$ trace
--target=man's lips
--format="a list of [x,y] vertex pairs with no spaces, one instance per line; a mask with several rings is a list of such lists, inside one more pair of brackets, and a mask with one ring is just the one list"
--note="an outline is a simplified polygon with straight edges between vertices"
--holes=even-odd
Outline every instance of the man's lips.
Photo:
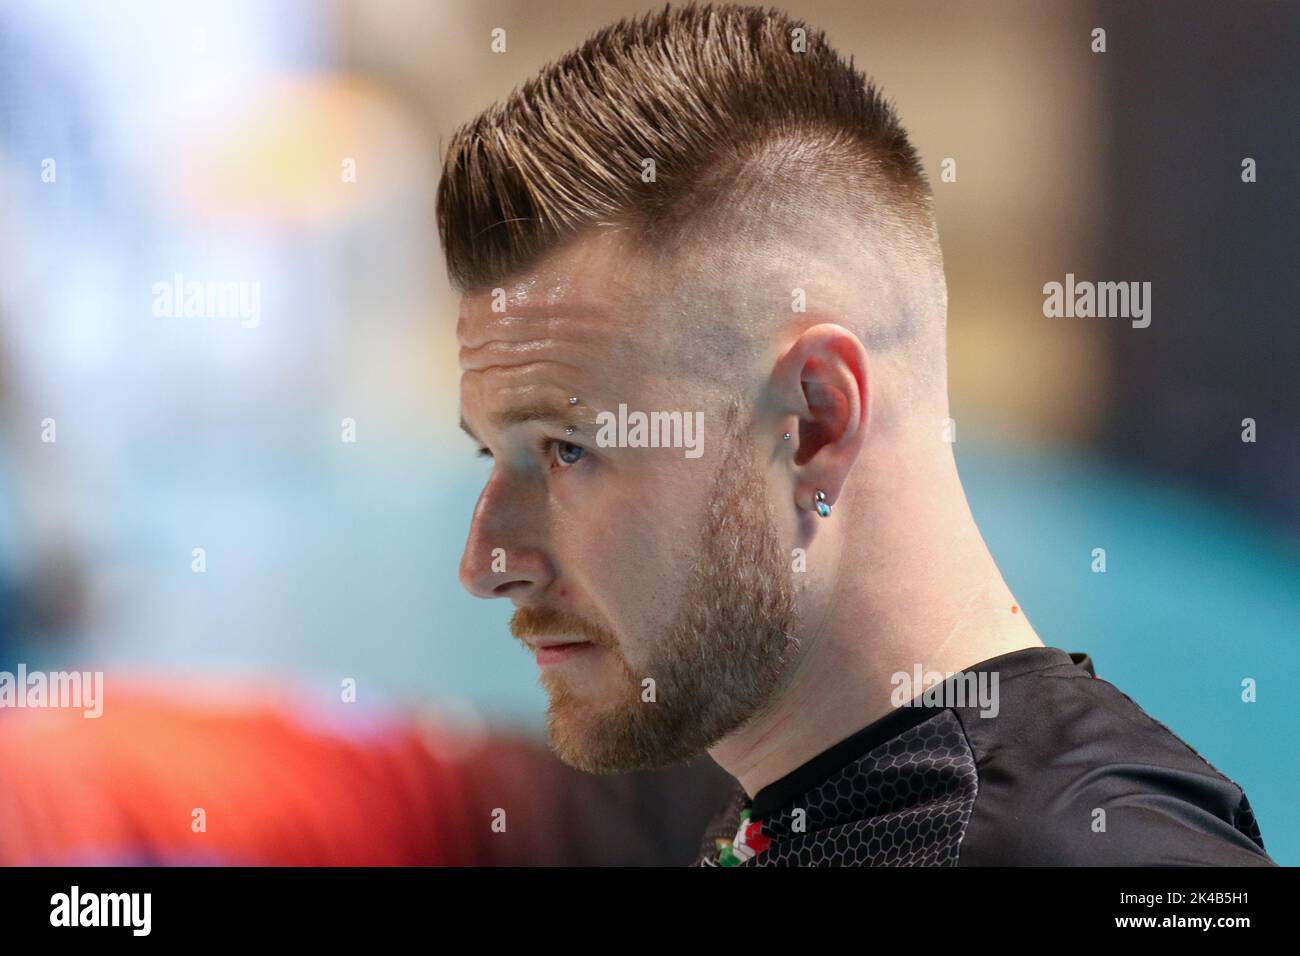
[[571,639],[567,637],[551,638],[544,638],[534,637],[526,640],[526,642],[531,649],[536,650],[544,648],[564,646],[572,644],[585,643],[591,643],[583,639]]
[[598,646],[592,642],[580,640],[576,641],[556,639],[531,639],[528,644],[535,654],[537,663],[542,666],[558,663],[589,651]]

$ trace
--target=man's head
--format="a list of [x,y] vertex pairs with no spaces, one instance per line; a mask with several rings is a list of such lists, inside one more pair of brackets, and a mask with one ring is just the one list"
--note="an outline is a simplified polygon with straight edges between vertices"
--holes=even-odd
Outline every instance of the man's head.
[[[456,133],[448,149],[439,195],[439,223],[452,281],[464,292],[460,320],[463,423],[495,463],[474,515],[461,578],[480,597],[509,597],[518,607],[512,630],[530,645],[587,640],[585,648],[541,654],[553,741],[568,761],[594,771],[654,766],[697,755],[771,706],[790,680],[834,592],[834,576],[804,574],[801,564],[820,545],[831,568],[854,522],[851,506],[839,532],[817,525],[813,496],[821,490],[832,504],[859,484],[867,431],[934,430],[946,410],[943,276],[927,183],[895,113],[818,32],[776,13],[747,7],[689,7],[664,11],[606,29]],[[703,455],[688,457],[660,418],[638,437],[635,415],[657,413],[703,422]]]

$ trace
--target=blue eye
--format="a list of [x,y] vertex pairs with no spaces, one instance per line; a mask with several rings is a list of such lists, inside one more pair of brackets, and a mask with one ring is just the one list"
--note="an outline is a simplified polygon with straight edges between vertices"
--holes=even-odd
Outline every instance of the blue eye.
[[578,462],[586,451],[583,447],[564,441],[555,441],[555,445],[557,457],[564,467],[570,466]]

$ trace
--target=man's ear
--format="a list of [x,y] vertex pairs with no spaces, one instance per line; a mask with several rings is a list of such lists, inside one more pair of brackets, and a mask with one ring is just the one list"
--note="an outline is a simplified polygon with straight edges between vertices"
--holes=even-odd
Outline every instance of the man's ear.
[[823,323],[803,331],[777,361],[772,378],[778,404],[792,426],[785,429],[793,434],[789,443],[796,474],[796,495],[798,506],[811,510],[816,491],[824,492],[828,504],[834,504],[863,445],[869,421],[868,359],[866,350],[856,335],[839,325]]

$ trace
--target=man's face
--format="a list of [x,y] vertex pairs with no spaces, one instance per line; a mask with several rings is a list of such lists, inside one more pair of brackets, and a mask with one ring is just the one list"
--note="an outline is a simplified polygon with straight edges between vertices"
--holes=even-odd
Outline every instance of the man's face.
[[[559,756],[585,770],[607,772],[672,764],[699,754],[758,713],[781,687],[793,658],[794,593],[788,559],[771,519],[747,402],[723,396],[700,374],[685,374],[673,342],[708,315],[686,316],[675,329],[655,296],[656,282],[613,236],[577,241],[502,287],[465,296],[459,322],[462,423],[494,462],[476,508],[461,567],[461,581],[476,596],[509,598],[517,606],[511,632],[535,651],[549,698],[548,727]],[[688,457],[685,447],[635,447],[636,433],[606,427],[602,439],[624,439],[622,446],[598,442],[602,412],[617,413],[621,403],[630,413],[674,412],[703,425],[700,457]]]

